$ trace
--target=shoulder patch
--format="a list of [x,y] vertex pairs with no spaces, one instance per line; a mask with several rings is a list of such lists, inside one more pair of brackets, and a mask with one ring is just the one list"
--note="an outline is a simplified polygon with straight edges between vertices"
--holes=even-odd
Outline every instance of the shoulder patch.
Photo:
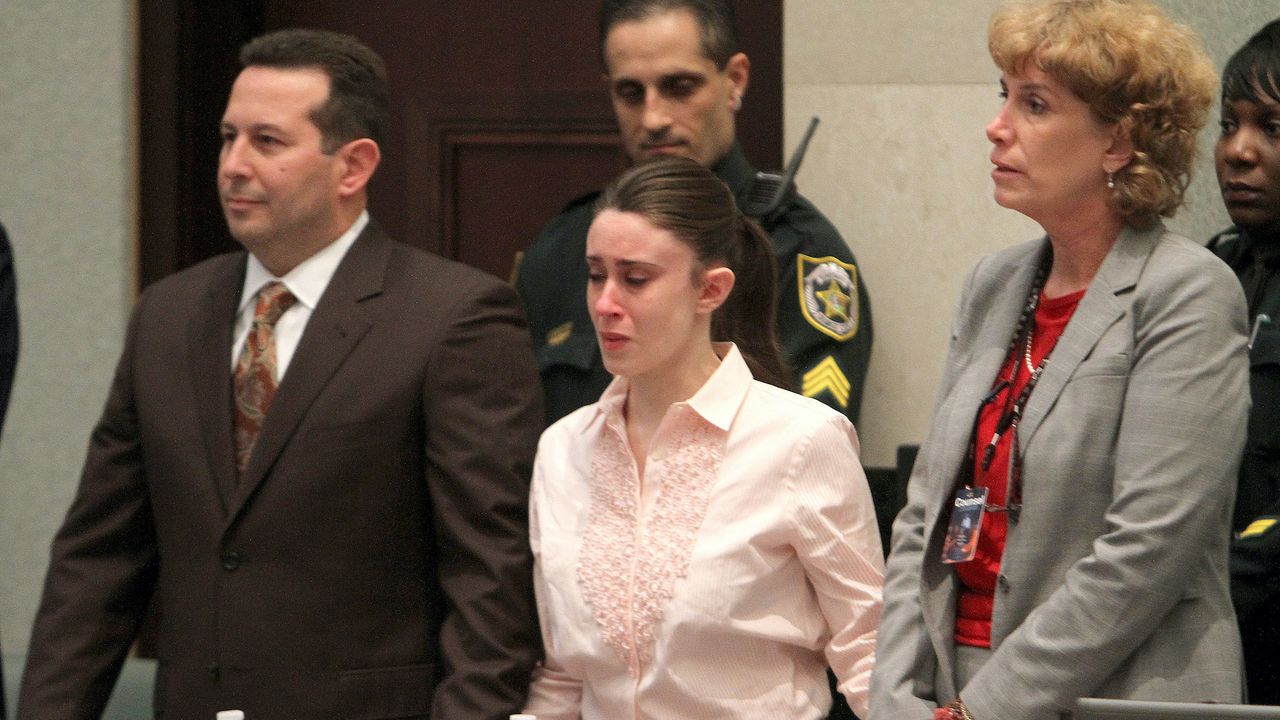
[[831,256],[816,258],[801,254],[797,254],[797,267],[799,303],[805,319],[816,329],[840,341],[845,341],[855,336],[858,330],[859,313],[857,285],[857,267]]
[[1240,533],[1239,538],[1242,539],[1263,535],[1277,523],[1277,518],[1271,517],[1263,517],[1253,521]]

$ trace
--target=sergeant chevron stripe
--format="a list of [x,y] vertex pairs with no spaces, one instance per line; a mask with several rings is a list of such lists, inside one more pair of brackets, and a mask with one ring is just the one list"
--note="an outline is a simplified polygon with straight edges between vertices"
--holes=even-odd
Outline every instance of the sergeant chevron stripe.
[[829,391],[841,407],[847,407],[851,387],[850,383],[832,356],[828,356],[803,375],[803,383],[802,394],[807,397],[813,398],[825,391]]

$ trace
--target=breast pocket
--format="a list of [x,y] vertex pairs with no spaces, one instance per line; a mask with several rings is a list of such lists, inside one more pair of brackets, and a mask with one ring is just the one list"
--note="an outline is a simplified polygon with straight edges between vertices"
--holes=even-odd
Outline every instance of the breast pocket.
[[1053,412],[1069,419],[1075,430],[1088,437],[1092,447],[1107,447],[1117,431],[1131,370],[1131,356],[1125,352],[1091,357],[1081,362],[1066,384],[1061,397]]
[[1072,375],[1072,381],[1093,376],[1127,376],[1131,371],[1132,367],[1131,356],[1126,353],[1120,353],[1088,358],[1080,364]]
[[1062,395],[1052,412],[1060,416],[1077,430],[1096,439],[1112,436],[1118,425],[1123,406],[1129,375],[1127,369],[1099,367],[1095,370],[1074,374],[1063,390]]
[[358,448],[369,448],[398,442],[406,424],[400,419],[383,417],[331,424],[316,424],[306,430],[303,440],[312,451],[321,454],[342,454]]
[[[1027,492],[1031,494],[1033,464],[1049,468],[1076,468],[1073,477],[1081,492],[1110,494],[1113,477],[1114,448],[1119,429],[1129,382],[1129,357],[1125,355],[1111,355],[1101,358],[1088,360],[1081,364],[1065,385],[1025,450],[1028,461],[1026,476]],[[1030,401],[1034,404],[1041,389],[1038,385]]]

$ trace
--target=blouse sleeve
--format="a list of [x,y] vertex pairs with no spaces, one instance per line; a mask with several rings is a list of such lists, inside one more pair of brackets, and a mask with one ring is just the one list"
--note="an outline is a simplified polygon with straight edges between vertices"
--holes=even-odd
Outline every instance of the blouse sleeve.
[[547,473],[545,467],[548,456],[544,435],[544,443],[540,445],[534,468],[529,506],[530,518],[530,542],[534,559],[533,576],[538,615],[545,654],[544,660],[534,669],[524,713],[535,714],[539,720],[579,720],[581,716],[582,681],[567,673],[555,654],[555,645],[552,640],[554,619],[550,617],[546,600],[548,590],[542,567],[542,549],[538,498],[543,488]]
[[868,484],[860,462],[856,433],[845,417],[833,416],[796,447],[788,474],[792,501],[796,553],[813,588],[831,636],[824,652],[839,681],[838,687],[858,716],[867,717],[869,682],[875,654],[876,632],[882,602],[883,554]]

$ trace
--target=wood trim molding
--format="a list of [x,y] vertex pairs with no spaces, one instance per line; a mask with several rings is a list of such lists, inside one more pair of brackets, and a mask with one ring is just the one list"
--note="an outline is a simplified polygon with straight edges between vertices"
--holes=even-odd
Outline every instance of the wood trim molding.
[[411,237],[404,240],[449,257],[456,257],[458,250],[458,200],[456,188],[461,168],[461,155],[470,148],[529,148],[603,150],[617,152],[620,168],[627,164],[612,115],[592,118],[562,118],[535,120],[513,120],[501,117],[494,105],[484,108],[466,108],[477,112],[450,114],[442,111],[442,103],[429,103],[433,110],[429,115],[413,107],[406,132],[407,170],[404,192],[407,224]]

